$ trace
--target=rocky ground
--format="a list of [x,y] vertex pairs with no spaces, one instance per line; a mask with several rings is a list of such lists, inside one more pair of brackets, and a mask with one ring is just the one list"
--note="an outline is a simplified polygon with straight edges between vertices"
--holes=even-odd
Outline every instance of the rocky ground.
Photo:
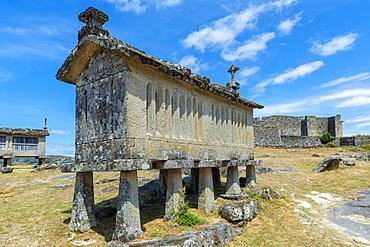
[[[270,186],[285,197],[271,201],[258,197],[254,198],[261,203],[261,212],[250,223],[232,226],[243,234],[235,238],[228,246],[370,246],[369,188],[370,162],[354,160],[363,153],[353,149],[331,148],[322,148],[318,149],[255,149],[256,159],[263,160],[264,164],[257,176],[257,186]],[[114,225],[114,210],[100,210],[99,226],[86,233],[75,233],[68,230],[68,224],[73,194],[74,174],[63,174],[56,170],[46,170],[31,174],[32,166],[15,166],[13,173],[0,174],[0,246],[71,246],[78,245],[105,246],[110,239]],[[156,238],[176,235],[184,231],[202,231],[209,225],[219,222],[228,222],[219,215],[217,210],[209,214],[205,214],[191,207],[191,211],[206,219],[206,223],[193,227],[186,227],[162,220],[164,209],[163,205],[157,202],[157,198],[143,192],[140,197],[142,223],[146,238]],[[94,173],[96,208],[115,208],[118,185],[118,172]],[[312,171],[326,156],[336,156],[356,161],[355,166],[341,166],[336,170],[317,173]],[[141,185],[158,178],[158,171],[143,171],[139,173]],[[230,201],[218,196],[216,202],[218,206]],[[189,194],[188,198],[191,206],[195,206],[195,197]],[[222,193],[222,188],[216,188],[217,195]],[[240,177],[246,171],[240,168]],[[245,188],[245,192],[253,188]]]

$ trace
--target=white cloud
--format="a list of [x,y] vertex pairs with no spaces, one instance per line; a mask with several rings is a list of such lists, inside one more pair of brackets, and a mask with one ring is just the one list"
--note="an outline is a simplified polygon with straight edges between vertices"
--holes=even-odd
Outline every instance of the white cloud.
[[332,93],[328,95],[322,96],[319,97],[312,100],[312,103],[315,104],[319,104],[323,102],[337,99],[353,97],[366,96],[370,96],[370,89],[364,89],[358,88],[356,89],[349,89],[337,92],[338,93]]
[[350,34],[342,36],[338,36],[334,38],[330,41],[324,44],[321,44],[317,42],[314,42],[313,46],[311,47],[310,52],[323,56],[327,56],[332,55],[339,51],[352,49],[353,48],[353,44],[358,36],[358,34],[356,33],[350,33]]
[[321,61],[316,61],[314,62],[308,63],[301,65],[294,69],[289,69],[285,71],[286,72],[282,74],[272,78],[270,78],[262,82],[255,85],[254,89],[256,93],[262,93],[265,91],[265,87],[269,85],[273,85],[286,83],[287,82],[292,81],[300,77],[304,77],[304,76],[313,72],[323,66],[325,64]]
[[336,106],[336,108],[354,107],[365,105],[366,105],[370,104],[370,97],[360,96],[356,97],[355,97],[348,99],[341,103]]
[[344,77],[330,81],[330,82],[323,84],[320,86],[318,87],[323,88],[333,86],[347,82],[354,81],[362,81],[370,78],[370,74],[369,72],[365,72],[352,76],[348,77]]
[[364,115],[356,117],[346,120],[345,123],[352,123],[365,122],[369,122],[370,124],[370,115]]
[[197,58],[192,55],[186,55],[188,56],[184,56],[178,63],[183,66],[191,69],[193,73],[199,73],[201,69],[202,70],[208,70],[209,68],[207,64],[205,63],[200,63],[198,58]]
[[0,31],[14,34],[18,35],[22,35],[26,34],[27,30],[22,28],[18,28],[4,27],[0,27]]
[[295,26],[300,22],[301,18],[301,16],[303,12],[299,12],[301,13],[296,14],[294,19],[288,19],[280,23],[280,26],[279,24],[278,29],[282,35],[289,35],[291,32],[294,26]]
[[145,12],[147,8],[153,6],[153,5],[157,8],[163,8],[175,6],[181,4],[183,0],[104,0],[106,1],[115,5],[115,6],[119,11],[126,12],[133,12],[137,14],[141,14]]
[[237,36],[246,29],[251,29],[255,28],[255,24],[259,15],[264,12],[271,10],[276,10],[286,6],[292,5],[297,0],[281,0],[259,5],[250,5],[249,7],[238,13],[231,14],[212,23],[203,27],[203,28],[188,35],[186,39],[182,40],[183,45],[187,48],[194,47],[203,52],[207,49],[211,49],[215,47],[221,49],[232,44]]
[[257,55],[257,53],[266,49],[267,49],[267,47],[266,43],[275,37],[275,33],[273,32],[269,32],[271,33],[265,33],[258,35],[253,36],[251,39],[246,41],[245,44],[239,47],[234,51],[230,51],[228,48],[223,50],[221,54],[222,58],[228,61],[232,61],[248,59],[255,59]]
[[257,116],[263,116],[275,114],[284,114],[288,113],[297,112],[307,111],[307,106],[308,108],[307,101],[308,100],[303,100],[301,101],[292,103],[288,103],[273,105],[265,105],[265,107],[263,109],[255,111],[257,112],[255,113],[259,115]]
[[0,82],[3,81],[10,81],[12,79],[13,75],[12,73],[5,71],[4,71],[0,69]]
[[72,134],[70,130],[53,130],[49,133],[58,134],[68,134],[66,135]]
[[290,69],[285,72],[285,73],[278,76],[274,78],[271,84],[273,85],[278,84],[282,84],[286,82],[292,81],[300,77],[302,77],[315,71],[324,65],[325,64],[321,61],[317,61],[309,63],[308,63],[301,65],[298,67],[294,69]]
[[247,77],[258,72],[260,69],[259,67],[255,67],[249,68],[245,67],[247,68],[242,69],[239,74],[242,77]]

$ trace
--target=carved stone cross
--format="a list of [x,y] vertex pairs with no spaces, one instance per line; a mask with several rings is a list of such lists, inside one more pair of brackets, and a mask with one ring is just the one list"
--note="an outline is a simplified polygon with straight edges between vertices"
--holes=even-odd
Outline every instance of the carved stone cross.
[[234,82],[234,75],[240,68],[235,66],[233,63],[227,72],[231,74],[231,82]]
[[237,90],[240,88],[240,83],[239,83],[234,80],[234,77],[235,73],[241,68],[235,66],[233,63],[227,72],[231,74],[231,82],[230,82],[226,84],[227,87],[232,89],[236,91]]

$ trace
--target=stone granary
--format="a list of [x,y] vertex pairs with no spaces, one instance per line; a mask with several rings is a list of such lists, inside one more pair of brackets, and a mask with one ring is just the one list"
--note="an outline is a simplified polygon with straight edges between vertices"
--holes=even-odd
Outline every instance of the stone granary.
[[2,170],[6,167],[10,167],[12,163],[12,159],[18,157],[33,157],[39,159],[39,165],[45,164],[46,158],[45,154],[46,146],[46,138],[49,134],[47,128],[41,129],[34,129],[12,128],[8,128],[0,127],[0,159],[4,159],[4,164]]
[[213,176],[217,181],[218,167],[228,167],[226,194],[239,194],[238,166],[247,166],[247,178],[254,178],[254,167],[253,108],[263,108],[263,106],[241,98],[235,90],[212,83],[208,78],[194,74],[187,68],[153,57],[110,36],[102,26],[108,19],[107,15],[91,6],[79,15],[79,20],[87,24],[79,32],[77,45],[57,73],[56,79],[76,85],[76,140],[75,163],[62,168],[62,172],[76,172],[76,180],[71,219],[69,226],[72,230],[87,231],[96,224],[94,212],[93,171],[120,171],[120,183],[115,231],[112,240],[129,241],[142,235],[138,196],[137,170],[150,169],[159,169],[161,180],[166,189],[165,220],[174,221],[176,213],[183,201],[182,192],[182,168],[192,168],[198,180],[199,197],[198,208],[210,213],[214,208]]

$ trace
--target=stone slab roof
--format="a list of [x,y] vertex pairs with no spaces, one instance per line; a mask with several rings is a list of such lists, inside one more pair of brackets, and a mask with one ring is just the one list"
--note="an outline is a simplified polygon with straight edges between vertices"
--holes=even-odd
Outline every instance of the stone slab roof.
[[239,93],[232,89],[210,82],[209,78],[192,73],[190,69],[164,60],[159,59],[149,55],[144,52],[129,45],[109,35],[109,32],[99,27],[86,25],[79,31],[79,42],[56,74],[57,79],[68,83],[75,84],[78,78],[89,63],[97,50],[104,48],[115,52],[119,52],[145,65],[147,65],[163,73],[176,78],[194,86],[225,98],[250,107],[262,109],[263,106],[254,102],[241,98]]
[[18,128],[12,128],[0,127],[0,134],[10,135],[14,135],[33,136],[49,136],[48,130],[46,129],[36,129]]

